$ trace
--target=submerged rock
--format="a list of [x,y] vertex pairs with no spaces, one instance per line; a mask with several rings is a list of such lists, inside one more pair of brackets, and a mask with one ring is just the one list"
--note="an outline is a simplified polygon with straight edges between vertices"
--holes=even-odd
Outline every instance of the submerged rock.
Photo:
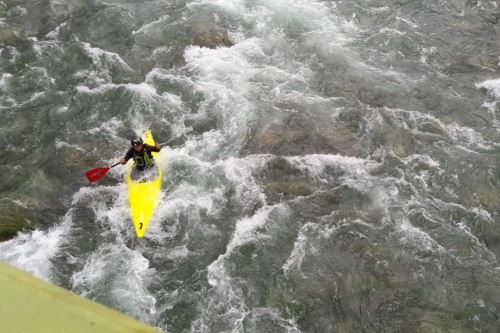
[[311,194],[318,189],[318,187],[306,182],[302,181],[275,181],[267,184],[268,194],[269,199],[278,201],[282,199],[285,200],[294,198],[300,196],[307,196]]
[[298,115],[288,119],[285,124],[273,124],[263,129],[256,129],[254,134],[250,138],[246,145],[246,149],[250,150],[255,153],[269,153],[277,155],[330,154],[339,154],[351,156],[358,155],[356,135],[351,128],[327,123],[323,125],[313,123],[309,120]]
[[22,38],[20,35],[23,33],[18,29],[14,29],[8,26],[4,26],[0,25],[0,47],[3,45],[1,44],[13,46],[18,45]]
[[211,20],[207,20],[195,21],[191,25],[189,33],[192,39],[192,43],[196,45],[209,48],[226,47],[230,47],[234,44],[229,35],[227,30],[225,29],[212,18]]
[[2,217],[1,219],[0,217],[0,241],[4,241],[14,237],[17,233],[25,228],[26,224],[25,220],[6,217]]
[[7,204],[4,200],[0,205],[0,241],[7,240],[14,237],[18,232],[28,228],[30,229],[37,225],[30,213],[25,209],[18,206],[14,203]]

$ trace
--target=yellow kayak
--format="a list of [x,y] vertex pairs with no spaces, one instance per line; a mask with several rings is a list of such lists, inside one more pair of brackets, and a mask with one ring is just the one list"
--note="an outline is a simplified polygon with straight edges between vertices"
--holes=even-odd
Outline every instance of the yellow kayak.
[[[148,170],[140,171],[134,171],[132,162],[126,176],[128,188],[128,195],[131,212],[131,216],[136,232],[138,238],[142,238],[146,230],[155,208],[159,200],[162,182],[162,171],[157,162],[154,167]],[[151,131],[147,130],[143,138],[143,142],[154,147],[155,143]],[[158,153],[156,152],[151,152],[156,161]]]

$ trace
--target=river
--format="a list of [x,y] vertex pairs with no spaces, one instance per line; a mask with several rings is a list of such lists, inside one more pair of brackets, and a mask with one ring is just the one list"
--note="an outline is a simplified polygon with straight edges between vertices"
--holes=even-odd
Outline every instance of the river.
[[[500,158],[500,10],[496,1],[367,0],[349,1],[259,0],[145,0],[0,0],[0,194],[0,259],[170,333],[271,332],[275,333],[350,332],[500,332]],[[83,172],[119,160],[130,146],[129,138],[150,128],[158,142],[167,142],[159,157],[165,176],[161,199],[144,238],[137,240],[129,215],[124,166],[113,168],[103,180],[89,185]]]

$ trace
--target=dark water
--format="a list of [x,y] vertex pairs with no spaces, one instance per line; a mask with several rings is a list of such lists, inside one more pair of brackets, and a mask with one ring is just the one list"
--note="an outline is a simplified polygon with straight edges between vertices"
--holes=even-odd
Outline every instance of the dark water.
[[[0,234],[5,240],[25,226],[25,231],[0,244],[0,258],[48,280],[170,332],[500,332],[500,209],[500,135],[499,10],[496,1],[418,1],[362,0],[354,2],[286,0],[118,1],[4,1],[0,1],[0,192]],[[159,142],[169,142],[158,158],[165,172],[163,196],[144,239],[137,240],[130,220],[123,167],[114,167],[100,183],[89,185],[83,175],[86,170],[119,160],[126,151],[131,134],[140,134],[149,127]]]

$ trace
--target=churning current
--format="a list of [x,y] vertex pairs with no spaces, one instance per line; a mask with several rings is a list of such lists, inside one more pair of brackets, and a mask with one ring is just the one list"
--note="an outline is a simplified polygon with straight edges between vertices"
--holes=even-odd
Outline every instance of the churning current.
[[[0,232],[0,259],[170,333],[271,332],[275,333],[350,332],[500,332],[500,162],[500,10],[496,1],[470,0],[422,1],[368,0],[348,1],[252,0],[67,0],[26,1],[0,0]],[[131,135],[140,135],[150,128],[158,142],[167,142],[159,157],[165,175],[160,201],[144,238],[137,240],[130,216],[123,166],[114,167],[100,182],[89,184],[83,174],[88,169],[117,162],[127,152]]]

